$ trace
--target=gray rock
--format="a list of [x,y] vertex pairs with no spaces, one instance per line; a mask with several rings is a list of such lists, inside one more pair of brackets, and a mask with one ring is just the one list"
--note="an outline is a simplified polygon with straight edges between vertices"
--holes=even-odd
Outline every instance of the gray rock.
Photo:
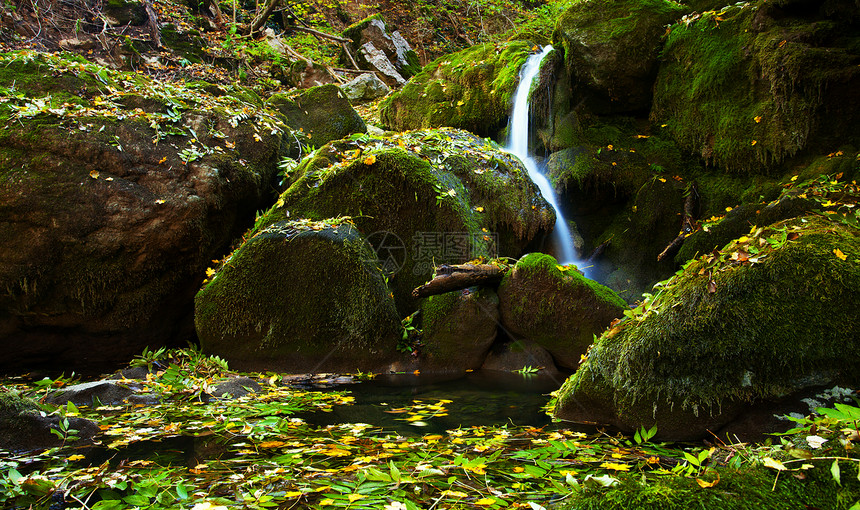
[[256,381],[248,377],[233,377],[217,384],[211,392],[212,397],[217,398],[238,398],[246,395],[250,393],[255,393],[260,391],[261,387]]
[[359,48],[359,53],[364,60],[368,63],[369,69],[376,71],[382,75],[389,86],[400,86],[404,85],[406,81],[382,50],[377,49],[373,42],[368,41]]
[[113,405],[121,403],[127,398],[134,393],[133,389],[126,385],[118,383],[114,381],[93,381],[95,382],[84,383],[73,385],[51,394],[45,398],[45,402],[55,405],[60,406],[64,405],[70,401],[77,406],[91,406],[97,398],[103,405]]
[[340,86],[341,89],[347,97],[352,103],[360,103],[373,100],[384,96],[389,93],[391,89],[373,73],[363,73],[349,82]]
[[482,370],[489,370],[509,372],[520,370],[526,367],[539,368],[541,374],[555,375],[559,373],[551,354],[541,346],[529,340],[517,340],[493,346],[481,367]]

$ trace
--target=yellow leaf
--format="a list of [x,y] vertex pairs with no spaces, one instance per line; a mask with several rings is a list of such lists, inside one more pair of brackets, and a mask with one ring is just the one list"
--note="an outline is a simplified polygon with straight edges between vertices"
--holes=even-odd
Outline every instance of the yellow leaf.
[[524,472],[524,468],[518,466],[513,468],[513,472],[517,473],[521,473]]
[[847,257],[840,249],[836,248],[833,252],[836,256],[838,258],[843,261],[847,259]]
[[793,176],[792,176],[790,180],[792,181],[796,181],[798,177],[799,176],[795,175]]
[[442,492],[443,497],[444,496],[458,498],[463,498],[467,497],[467,494],[459,491],[447,490],[446,490]]
[[91,170],[89,173],[90,177],[94,179],[98,179],[99,175],[99,171],[97,170]]
[[606,147],[610,150],[614,150],[614,146],[611,144],[610,144]]
[[701,488],[709,488],[713,487],[718,484],[720,480],[719,475],[718,475],[716,479],[714,481],[710,482],[705,481],[697,478],[696,481]]
[[745,243],[749,241],[749,237],[745,236],[742,236],[736,240],[739,243]]
[[757,144],[757,140],[752,140],[751,143],[752,146],[755,146]]
[[762,117],[761,116],[758,116],[754,117],[754,119],[756,123],[760,123],[762,119]]
[[162,164],[167,161],[167,157],[166,156],[164,157],[160,160],[159,160],[158,164]]
[[352,503],[358,500],[366,498],[368,496],[361,494],[349,494],[348,497],[349,502]]
[[285,445],[286,443],[283,441],[273,440],[275,441],[266,441],[259,444],[259,447],[264,448],[275,448],[280,447]]
[[84,459],[85,457],[84,455],[76,454],[70,456],[66,459],[69,461],[75,461]]
[[363,162],[366,165],[371,165],[375,163],[376,159],[375,155],[371,155],[367,157],[366,157]]
[[165,203],[165,200],[161,199],[157,199],[156,201],[155,199],[155,204],[156,204],[160,205]]
[[657,179],[661,182],[665,183],[666,181],[666,179],[661,177],[662,178]]
[[207,268],[206,271],[206,276],[209,278],[213,277],[216,273],[216,271],[215,270],[211,268]]
[[775,469],[779,471],[782,471],[787,469],[781,461],[768,457],[766,457],[763,462],[763,465],[766,467]]
[[290,498],[302,496],[304,494],[300,491],[289,491],[284,494],[285,497]]
[[457,102],[457,106],[461,106],[465,104],[465,102],[461,100]]
[[629,471],[630,465],[622,463],[605,462],[600,465],[601,468],[609,469],[617,471]]
[[485,209],[481,206],[477,206],[476,208],[475,206],[475,210],[478,212],[483,212],[484,210]]
[[320,501],[320,505],[327,506],[333,505],[335,501],[329,498],[327,498]]
[[726,212],[730,212],[733,208],[729,206],[730,207],[727,207],[725,208]]
[[343,457],[351,455],[349,451],[339,448],[332,447],[325,451],[321,452],[329,456],[336,457]]
[[485,506],[490,506],[492,505],[497,501],[493,498],[483,498],[476,501],[475,502],[476,505]]

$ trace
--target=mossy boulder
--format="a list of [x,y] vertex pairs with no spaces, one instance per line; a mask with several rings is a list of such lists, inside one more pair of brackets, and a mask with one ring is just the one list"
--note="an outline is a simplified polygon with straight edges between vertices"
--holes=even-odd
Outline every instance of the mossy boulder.
[[555,221],[552,210],[529,179],[521,163],[492,142],[460,130],[441,129],[405,133],[388,138],[357,136],[325,145],[305,159],[294,173],[292,184],[281,196],[276,205],[261,218],[258,228],[289,218],[308,218],[316,220],[344,215],[353,217],[357,227],[374,245],[388,271],[399,310],[404,317],[417,309],[418,300],[410,295],[412,290],[432,277],[434,265],[463,263],[477,257],[518,256],[530,242],[548,232]]
[[195,298],[195,325],[203,351],[226,359],[235,367],[256,370],[268,369],[289,372],[356,371],[388,371],[399,354],[396,347],[399,336],[400,321],[390,291],[371,247],[352,224],[346,221],[332,219],[319,222],[304,220],[274,223],[260,230],[240,247]]
[[531,340],[550,352],[559,366],[571,369],[575,369],[596,335],[608,327],[612,320],[621,317],[627,307],[626,303],[608,288],[584,277],[574,266],[560,266],[552,256],[539,253],[533,253],[522,257],[504,277],[499,287],[501,325],[515,339]]
[[[16,451],[28,451],[64,445],[63,439],[50,430],[60,431],[59,422],[60,418],[56,415],[43,415],[43,410],[37,403],[12,391],[8,391],[4,388],[0,388],[0,448]],[[74,439],[69,439],[66,444],[71,444],[75,441],[87,441],[100,431],[98,425],[93,421],[77,417],[69,417],[69,429],[75,430]]]
[[499,299],[494,290],[487,288],[474,288],[461,291],[444,293],[426,298],[421,305],[421,325],[422,331],[420,357],[421,372],[461,372],[480,368],[497,335]]
[[287,124],[294,129],[303,131],[309,137],[311,146],[320,147],[330,141],[339,139],[354,133],[366,133],[366,124],[352,107],[349,101],[342,91],[336,85],[322,85],[302,92],[294,96],[287,96],[279,93],[268,100],[268,106],[280,112],[286,119]]
[[511,105],[511,101],[519,80],[519,71],[532,49],[532,45],[524,40],[500,44],[489,43],[478,45],[440,58],[428,64],[399,91],[386,98],[380,105],[380,117],[384,125],[396,131],[447,126],[465,129],[483,136],[493,136],[506,125]]
[[[860,26],[856,2],[795,3],[758,1],[740,4],[690,17],[671,27],[664,47],[662,63],[655,87],[651,119],[666,128],[683,148],[700,154],[707,161],[732,172],[749,173],[768,171],[800,152],[825,153],[836,151],[842,144],[860,144],[860,104],[856,91],[860,86]],[[855,15],[848,15],[835,4],[851,7]]]
[[590,111],[601,114],[646,111],[650,108],[653,84],[657,74],[658,60],[666,25],[682,17],[690,9],[676,2],[667,0],[593,0],[585,2],[576,2],[558,19],[553,36],[553,46],[563,48],[566,67],[574,85],[574,101],[586,105]]
[[17,53],[0,56],[0,88],[16,88],[15,96],[0,108],[0,197],[0,284],[6,290],[0,297],[0,365],[4,368],[50,365],[66,369],[101,371],[140,352],[144,346],[186,341],[192,334],[193,299],[207,268],[252,221],[274,179],[284,127],[275,115],[228,96],[213,97],[200,90],[180,89],[133,74],[124,74],[64,57],[32,53]]
[[656,425],[661,438],[679,440],[699,439],[724,427],[762,401],[775,401],[808,387],[858,383],[860,320],[852,304],[860,301],[860,230],[816,216],[804,216],[758,229],[725,247],[720,253],[703,255],[660,286],[660,294],[632,311],[631,317],[601,335],[589,353],[586,361],[561,389],[554,414],[561,419],[606,423],[628,430]]
[[[487,355],[481,368],[482,370],[512,372],[520,371],[531,368],[537,373],[553,377],[557,377],[560,373],[549,351],[532,341],[528,340],[513,340],[494,344]],[[525,371],[524,375],[528,376],[531,372]]]

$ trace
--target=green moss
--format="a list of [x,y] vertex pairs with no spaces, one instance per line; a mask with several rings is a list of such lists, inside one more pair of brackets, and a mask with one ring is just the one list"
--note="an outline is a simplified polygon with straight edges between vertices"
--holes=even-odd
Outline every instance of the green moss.
[[[297,369],[323,363],[327,369],[352,370],[378,370],[393,353],[400,322],[383,276],[368,245],[351,224],[340,219],[329,219],[319,222],[299,221],[275,223],[262,230],[238,249],[217,274],[196,296],[195,324],[204,350],[241,363],[251,360]],[[373,353],[387,353],[374,360]]]
[[304,133],[309,137],[310,143],[313,147],[320,147],[330,141],[339,139],[354,133],[366,133],[366,125],[337,86],[333,85],[324,85],[302,91],[292,96],[277,94],[271,97],[267,103],[268,106],[280,112],[286,119],[287,124],[296,130]]
[[849,83],[860,84],[860,71],[854,63],[857,59],[850,42],[860,36],[855,29],[843,26],[838,19],[803,18],[772,12],[764,2],[724,8],[719,14],[712,11],[673,26],[665,43],[663,64],[656,84],[652,119],[663,124],[685,149],[702,154],[703,158],[733,172],[760,172],[774,167],[808,147],[827,153],[834,145],[855,139],[843,134],[855,131],[856,115],[849,112],[841,113],[848,96],[841,90]]
[[833,479],[825,462],[817,461],[815,469],[805,471],[802,478],[791,476],[777,476],[775,471],[762,467],[746,467],[739,470],[724,468],[709,469],[703,477],[705,481],[718,478],[718,482],[713,488],[703,489],[694,478],[671,475],[650,478],[644,483],[638,473],[620,473],[617,477],[621,483],[611,488],[594,488],[577,490],[571,496],[571,502],[560,507],[582,510],[620,510],[634,508],[644,510],[686,510],[692,508],[706,508],[710,510],[778,510],[795,507],[799,504],[813,508],[824,508],[846,510],[860,498],[860,485],[854,477],[842,477],[842,484],[837,484]]
[[297,179],[281,196],[280,204],[266,213],[257,228],[286,219],[286,215],[316,219],[345,215],[353,217],[357,227],[368,235],[378,232],[390,232],[398,237],[404,248],[402,265],[391,280],[403,316],[416,309],[411,290],[429,279],[434,265],[445,263],[462,263],[479,256],[492,256],[498,253],[516,255],[539,231],[548,229],[554,220],[548,208],[515,160],[492,143],[464,131],[452,130],[406,132],[388,139],[361,138],[337,141],[324,146],[302,162],[296,171]]
[[[788,230],[799,236],[756,255],[755,263],[738,264],[730,257],[740,244],[729,245],[717,261],[711,254],[702,257],[663,285],[661,293],[637,319],[631,319],[599,338],[584,365],[567,384],[561,406],[569,405],[569,399],[589,398],[612,406],[620,421],[631,427],[655,420],[667,424],[669,419],[683,423],[686,415],[726,412],[732,406],[757,399],[777,399],[815,379],[820,384],[841,380],[856,384],[857,375],[847,369],[860,363],[859,351],[853,344],[860,330],[860,320],[848,304],[860,298],[860,232],[830,222],[820,217],[804,217],[764,228],[743,245],[761,246],[757,239],[777,238]],[[833,254],[838,247],[846,256],[845,261]]]
[[380,105],[380,116],[385,125],[397,131],[444,126],[462,128],[485,136],[493,134],[506,122],[510,103],[518,81],[519,70],[531,50],[531,45],[523,40],[504,44],[481,44],[453,54],[444,56],[432,62],[416,75],[399,91],[386,98]]

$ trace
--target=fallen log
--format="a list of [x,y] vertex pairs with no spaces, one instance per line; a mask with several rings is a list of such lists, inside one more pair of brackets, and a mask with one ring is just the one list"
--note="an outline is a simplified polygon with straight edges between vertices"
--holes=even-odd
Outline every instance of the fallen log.
[[471,263],[461,265],[443,265],[436,269],[436,276],[430,281],[412,291],[412,296],[417,298],[440,294],[479,285],[491,285],[500,282],[505,272],[500,266],[485,264],[475,265]]

